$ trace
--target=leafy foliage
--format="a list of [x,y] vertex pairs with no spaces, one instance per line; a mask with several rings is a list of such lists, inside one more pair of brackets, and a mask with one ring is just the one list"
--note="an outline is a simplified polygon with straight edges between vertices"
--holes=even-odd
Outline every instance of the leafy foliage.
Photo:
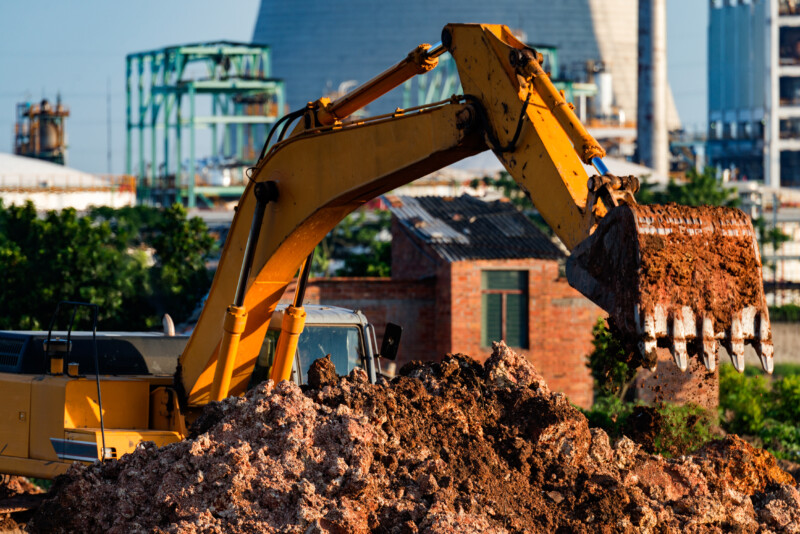
[[770,383],[765,376],[756,372],[740,374],[730,365],[723,365],[720,369],[720,408],[723,426],[727,431],[739,433],[752,437],[777,456],[797,461],[800,457],[800,367],[784,365],[776,369],[775,376]]
[[626,400],[626,395],[635,379],[636,368],[627,364],[630,359],[628,352],[613,330],[608,327],[603,319],[599,319],[593,328],[593,351],[588,357],[587,364],[595,381],[596,398],[591,410],[585,412],[590,425],[602,428],[613,437],[628,435],[653,452],[669,456],[684,454],[693,451],[715,438],[716,415],[701,407],[693,404],[678,405],[666,403],[649,406],[643,402]]
[[685,182],[677,182],[671,179],[664,191],[657,190],[651,184],[643,184],[641,189],[637,196],[637,200],[643,204],[666,204],[672,202],[683,205],[693,206],[708,205],[736,207],[740,203],[735,189],[725,187],[716,177],[716,170],[712,167],[706,167],[701,174],[692,168],[687,171]]
[[0,203],[0,270],[5,274],[0,280],[0,292],[6,305],[0,311],[0,329],[40,329],[46,327],[58,301],[75,299],[99,305],[101,327],[108,329],[147,329],[159,325],[161,315],[167,311],[179,320],[189,313],[197,299],[209,288],[210,276],[203,264],[214,243],[204,223],[199,218],[187,219],[185,210],[177,205],[165,210],[143,207],[115,209],[101,207],[81,217],[75,210],[51,211],[40,218],[31,203],[21,206],[5,206]]
[[[333,274],[340,276],[364,276],[387,277],[391,275],[391,241],[382,239],[390,231],[391,213],[386,210],[374,210],[372,211],[359,211],[349,215],[327,235],[315,250],[314,262],[311,273],[315,276],[327,276]],[[334,260],[340,260],[344,265],[334,273],[330,271]]]
[[661,419],[658,430],[654,437],[654,450],[669,456],[674,456],[688,453],[698,449],[709,442],[720,437],[717,431],[717,417],[712,411],[691,403],[680,405],[669,403],[662,403],[657,409]]
[[587,364],[595,381],[595,388],[601,397],[612,396],[623,399],[630,387],[636,374],[636,369],[629,366],[626,362],[627,351],[617,337],[613,335],[602,318],[597,321],[592,330],[594,351],[589,355]]
[[[699,406],[692,404],[679,405],[667,403],[660,403],[655,406],[649,406],[642,402],[627,402],[615,396],[601,396],[595,400],[591,410],[584,411],[590,426],[602,428],[614,439],[626,435],[643,445],[648,451],[670,457],[690,453],[718,437],[715,430],[717,422],[715,414]],[[645,419],[644,426],[640,419]]]
[[769,312],[770,320],[774,322],[800,322],[800,306],[793,304],[787,304],[782,306],[769,308]]

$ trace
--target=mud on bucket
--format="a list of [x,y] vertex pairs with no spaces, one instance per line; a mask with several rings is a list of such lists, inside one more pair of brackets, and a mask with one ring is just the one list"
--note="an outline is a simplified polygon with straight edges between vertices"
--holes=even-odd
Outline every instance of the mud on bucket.
[[762,266],[756,238],[749,217],[738,209],[706,206],[692,207],[671,204],[659,206],[622,205],[613,209],[601,220],[593,234],[576,247],[567,263],[567,276],[570,284],[606,311],[623,334],[637,340],[639,351],[647,367],[654,367],[656,361],[655,346],[669,347],[677,365],[683,370],[688,367],[688,355],[700,355],[707,369],[714,370],[719,342],[723,344],[737,370],[744,371],[744,343],[753,344],[765,370],[771,373],[773,348],[769,319],[763,289]]

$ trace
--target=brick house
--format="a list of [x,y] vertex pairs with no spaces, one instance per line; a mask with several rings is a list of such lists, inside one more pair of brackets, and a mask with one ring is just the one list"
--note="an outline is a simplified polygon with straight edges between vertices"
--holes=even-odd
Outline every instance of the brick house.
[[337,305],[363,311],[374,325],[380,341],[386,322],[402,324],[404,331],[397,363],[398,367],[413,359],[438,360],[443,354],[461,352],[483,362],[490,354],[492,341],[502,339],[529,358],[544,375],[552,389],[565,392],[576,405],[587,407],[592,403],[592,379],[585,365],[585,357],[591,351],[592,327],[603,312],[567,284],[562,268],[565,254],[507,201],[488,202],[465,195],[458,198],[385,196],[392,214],[392,278],[337,278],[311,279],[305,302]]

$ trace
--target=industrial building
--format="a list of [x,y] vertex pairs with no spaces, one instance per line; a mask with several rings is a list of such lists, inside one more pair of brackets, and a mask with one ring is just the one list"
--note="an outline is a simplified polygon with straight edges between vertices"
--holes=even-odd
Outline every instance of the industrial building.
[[[462,353],[485,359],[491,351],[491,341],[502,338],[519,353],[529,358],[554,390],[564,392],[575,405],[586,407],[591,406],[593,384],[590,371],[585,365],[585,357],[592,349],[592,327],[603,312],[569,285],[560,266],[565,254],[507,201],[488,202],[466,195],[458,197],[414,197],[389,195],[383,198],[392,212],[392,278],[363,277],[310,279],[305,295],[306,303],[322,303],[361,310],[369,317],[379,340],[388,321],[403,324],[404,332],[398,359],[391,364],[396,370],[412,360],[436,360],[444,353]],[[290,284],[283,301],[291,301],[295,286]]]
[[286,112],[282,81],[271,77],[271,47],[257,44],[217,41],[179,45],[129,54],[126,59],[126,174],[137,176],[137,189],[140,202],[165,205],[180,201],[192,209],[199,204],[207,208],[236,202],[245,188],[247,167],[255,164],[269,128]]
[[[442,0],[410,0],[403,2],[376,2],[372,0],[343,0],[334,3],[317,0],[262,0],[252,41],[271,43],[273,74],[284,79],[288,103],[293,110],[320,97],[368,80],[399,60],[421,42],[434,43],[440,39],[442,27],[451,22],[505,23],[526,42],[549,45],[559,51],[559,66],[553,77],[585,82],[594,72],[607,74],[598,85],[612,97],[603,96],[605,106],[610,102],[618,121],[623,123],[635,121],[637,116],[638,24],[637,2],[626,0],[531,0],[523,2],[512,0],[447,2]],[[392,111],[397,107],[404,107],[403,88],[399,88],[369,107],[370,115]],[[674,126],[679,123],[672,98],[668,93],[669,123]]]
[[65,121],[69,114],[69,110],[63,106],[59,95],[55,106],[52,106],[45,98],[39,103],[25,102],[17,104],[14,134],[14,154],[48,161],[62,165],[66,164],[67,150],[67,138],[65,128]]
[[786,0],[715,0],[710,3],[708,88],[709,94],[709,113],[708,156],[711,163],[723,169],[731,170],[733,177],[742,180],[758,180],[771,187],[800,187],[800,12],[794,2]]
[[127,176],[100,176],[87,173],[48,161],[11,154],[0,153],[0,198],[4,205],[21,204],[31,200],[38,211],[57,210],[72,208],[82,211],[92,206],[108,206],[117,208],[136,204],[136,184],[134,178]]

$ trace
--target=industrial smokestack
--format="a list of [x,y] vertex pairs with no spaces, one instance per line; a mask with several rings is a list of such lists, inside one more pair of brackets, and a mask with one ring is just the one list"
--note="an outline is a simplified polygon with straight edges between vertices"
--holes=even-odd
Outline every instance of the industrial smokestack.
[[666,176],[669,170],[669,148],[667,118],[667,86],[666,43],[666,0],[639,0],[639,33],[638,46],[639,66],[638,75],[637,144],[639,159],[641,163],[654,169],[660,174]]

